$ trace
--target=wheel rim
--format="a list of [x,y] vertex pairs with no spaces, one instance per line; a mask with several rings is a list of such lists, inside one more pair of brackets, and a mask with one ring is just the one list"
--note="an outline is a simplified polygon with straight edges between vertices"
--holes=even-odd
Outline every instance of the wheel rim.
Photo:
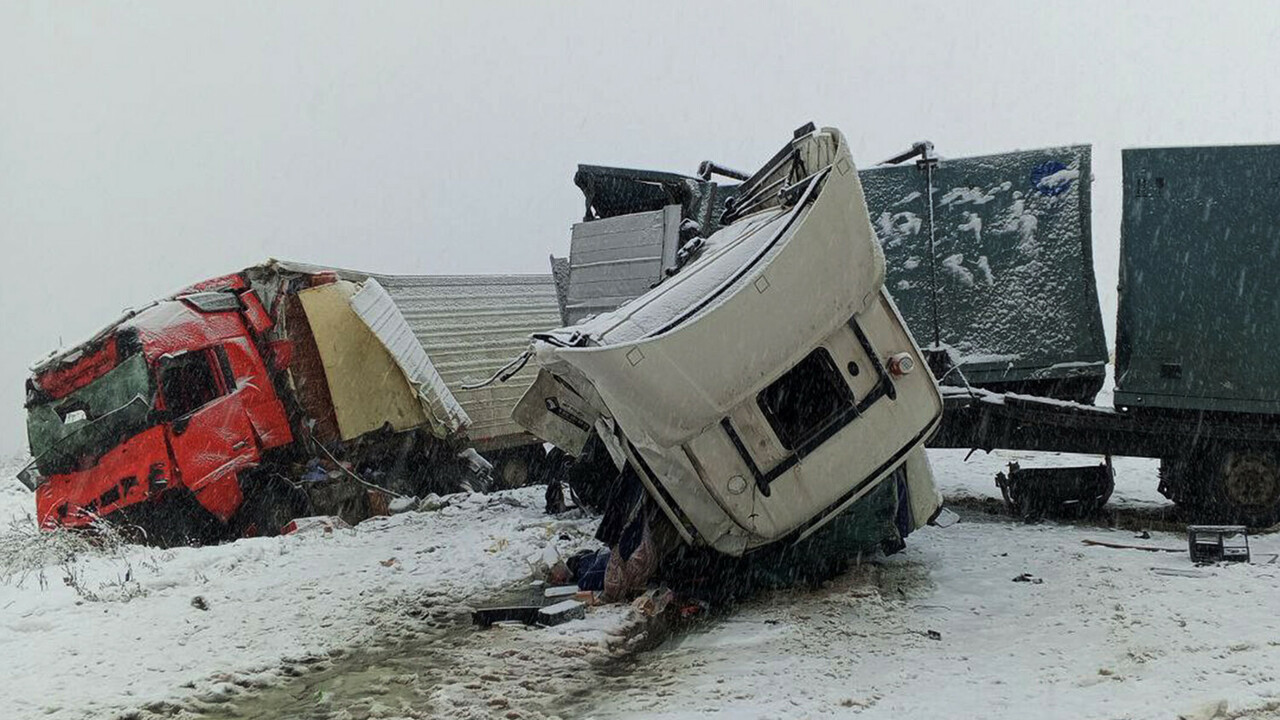
[[1224,488],[1229,499],[1239,506],[1262,510],[1275,506],[1280,499],[1280,470],[1271,458],[1260,453],[1233,453],[1227,460],[1224,469]]

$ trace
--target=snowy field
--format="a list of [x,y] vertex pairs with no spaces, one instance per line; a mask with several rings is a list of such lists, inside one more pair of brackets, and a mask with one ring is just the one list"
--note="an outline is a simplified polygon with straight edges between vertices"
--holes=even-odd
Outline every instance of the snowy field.
[[[1280,717],[1280,619],[1276,610],[1280,565],[1267,563],[1280,548],[1276,536],[1255,537],[1253,565],[1196,568],[1187,560],[1183,535],[1154,531],[1149,539],[1094,525],[1028,524],[962,507],[963,522],[913,534],[906,552],[862,566],[820,588],[768,593],[679,632],[655,648],[639,652],[638,617],[625,606],[594,608],[586,619],[552,630],[469,628],[466,609],[525,585],[531,566],[551,545],[564,552],[589,544],[594,521],[543,516],[539,488],[486,496],[458,496],[444,509],[368,521],[352,531],[243,541],[220,547],[165,551],[142,548],[76,561],[78,592],[61,581],[66,568],[54,562],[45,571],[45,588],[33,575],[0,586],[0,657],[7,658],[0,696],[3,717],[68,719],[113,717],[286,718],[605,718],[800,717],[1075,718]],[[950,498],[998,497],[993,476],[1011,460],[1038,465],[1096,461],[1055,455],[931,451],[940,485]],[[1166,504],[1155,490],[1155,462],[1120,459],[1113,505],[1139,510]],[[28,511],[31,496],[14,482],[0,483],[0,522]],[[1180,549],[1170,553],[1088,546],[1085,539]],[[86,588],[106,599],[85,599]]]
[[[92,601],[65,584],[66,567],[52,562],[44,571],[44,587],[37,576],[9,577],[0,586],[0,657],[5,658],[0,691],[0,718],[109,718],[114,708],[148,705],[157,710],[182,709],[158,701],[187,697],[219,703],[246,686],[272,686],[283,678],[325,665],[331,653],[377,644],[389,637],[408,639],[439,621],[467,613],[469,603],[494,595],[530,575],[530,566],[550,544],[569,551],[591,542],[595,520],[556,519],[543,514],[541,487],[494,495],[452,496],[455,502],[437,511],[371,519],[351,530],[239,541],[223,546],[166,550],[135,547],[122,554],[82,558],[71,564],[81,588],[108,599]],[[9,467],[0,486],[0,531],[33,510],[31,494],[11,479],[16,468]]]
[[[1186,542],[1181,536],[1154,532],[1149,540],[1134,540],[1132,532],[999,522],[964,522],[947,529],[927,528],[900,554],[850,573],[818,591],[777,593],[751,603],[725,620],[675,640],[649,657],[595,709],[601,718],[784,718],[795,717],[1080,719],[1280,718],[1280,621],[1275,614],[1280,568],[1272,564],[1193,568],[1184,553],[1159,553],[1085,546],[1084,538],[1178,548]],[[1275,536],[1254,542],[1258,561],[1268,561],[1280,547]]]

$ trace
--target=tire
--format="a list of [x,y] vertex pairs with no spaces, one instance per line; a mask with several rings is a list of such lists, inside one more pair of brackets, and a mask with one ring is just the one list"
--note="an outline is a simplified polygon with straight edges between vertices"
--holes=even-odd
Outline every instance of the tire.
[[522,455],[515,455],[506,458],[502,461],[497,469],[497,483],[498,489],[513,489],[525,486],[529,483],[531,472],[529,458]]
[[1229,446],[1220,448],[1208,457],[1214,484],[1215,503],[1222,511],[1223,519],[1256,527],[1270,526],[1280,520],[1280,459],[1274,451]]
[[238,536],[245,537],[278,535],[291,520],[313,514],[310,500],[304,492],[282,479],[274,476],[253,478],[243,485],[244,499],[241,507],[231,522]]
[[495,490],[507,490],[539,484],[543,481],[540,465],[544,454],[540,445],[508,451],[498,456],[493,473]]
[[1218,444],[1206,448],[1195,457],[1184,457],[1161,462],[1161,491],[1183,507],[1193,519],[1199,522],[1224,522],[1255,527],[1268,527],[1280,521],[1280,455],[1275,450],[1242,445]]

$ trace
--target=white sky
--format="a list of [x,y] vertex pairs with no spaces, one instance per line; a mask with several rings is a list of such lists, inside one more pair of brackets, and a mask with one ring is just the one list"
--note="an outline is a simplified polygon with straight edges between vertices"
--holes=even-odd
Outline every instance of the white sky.
[[751,170],[807,120],[842,128],[859,163],[868,166],[923,138],[951,157],[1070,143],[1094,144],[1094,245],[1105,320],[1113,339],[1121,147],[1266,142],[1280,137],[1275,71],[1280,65],[1280,4],[1139,2],[1013,3],[598,3],[59,3],[0,0],[0,323],[0,453],[25,447],[21,394],[28,364],[59,346],[82,340],[132,305],[272,256],[396,273],[546,272],[548,254],[567,252],[569,226],[583,211],[571,174],[579,161],[693,172],[703,158]]

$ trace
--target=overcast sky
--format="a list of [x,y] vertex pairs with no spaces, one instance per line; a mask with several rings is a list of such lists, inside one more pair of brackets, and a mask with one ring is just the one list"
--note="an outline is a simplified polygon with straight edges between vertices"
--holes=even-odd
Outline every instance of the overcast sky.
[[1275,3],[776,3],[398,3],[61,3],[0,1],[0,318],[0,453],[25,448],[21,392],[29,364],[61,345],[80,341],[131,307],[190,283],[275,256],[394,273],[546,272],[548,254],[567,252],[569,225],[581,217],[582,201],[570,178],[578,161],[692,171],[704,158],[747,169],[761,163],[805,120],[838,126],[848,135],[856,162],[868,166],[922,138],[948,157],[1080,142],[1094,144],[1094,246],[1109,338],[1114,338],[1120,147],[1270,142],[1280,138],[1275,72],[1280,65],[1279,15]]

